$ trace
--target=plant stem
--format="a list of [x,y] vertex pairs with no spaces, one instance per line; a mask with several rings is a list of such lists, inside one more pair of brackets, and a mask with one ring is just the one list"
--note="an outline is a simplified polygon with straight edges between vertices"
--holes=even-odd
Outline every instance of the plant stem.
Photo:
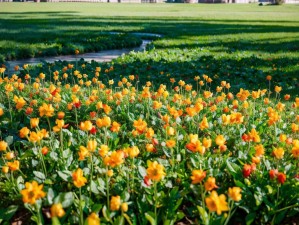
[[79,214],[80,218],[79,223],[80,225],[84,225],[83,215],[83,211],[81,203],[82,196],[81,195],[81,186],[79,189],[79,195],[80,193],[79,200],[79,210],[80,216]]
[[108,166],[106,166],[106,176],[105,174],[106,182],[106,190],[107,204],[107,208],[110,209],[110,205],[109,194],[109,187],[108,176],[107,172],[108,170]]
[[154,181],[154,212],[156,224],[157,224],[157,183],[158,182]]

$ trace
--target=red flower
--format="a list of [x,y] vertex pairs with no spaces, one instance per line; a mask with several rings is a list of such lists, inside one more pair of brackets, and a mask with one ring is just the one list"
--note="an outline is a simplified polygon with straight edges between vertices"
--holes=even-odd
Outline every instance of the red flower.
[[271,169],[269,172],[270,179],[274,179],[276,176],[278,172],[277,170]]
[[155,138],[152,139],[152,144],[155,146],[159,144],[159,141]]
[[284,173],[280,172],[278,173],[277,174],[277,181],[281,184],[283,184],[286,180],[286,175]]
[[250,139],[249,135],[245,134],[242,135],[242,139],[245,143],[246,142],[250,141]]
[[90,112],[90,117],[93,118],[95,117],[97,113],[95,111],[91,111],[93,112]]
[[151,185],[151,181],[148,176],[145,176],[143,181],[146,186],[150,186]]
[[89,132],[91,133],[89,134],[94,134],[92,135],[96,134],[97,130],[95,126],[93,126]]
[[243,174],[243,175],[245,178],[249,177],[252,171],[252,166],[247,164],[245,164],[243,168],[243,172],[242,170]]
[[76,108],[80,108],[81,104],[80,100],[79,102],[74,103],[74,105]]

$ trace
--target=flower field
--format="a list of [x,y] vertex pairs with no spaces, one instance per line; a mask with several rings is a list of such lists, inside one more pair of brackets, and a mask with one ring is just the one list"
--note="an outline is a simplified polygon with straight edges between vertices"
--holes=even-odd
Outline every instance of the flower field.
[[232,93],[229,80],[213,81],[213,77],[207,74],[195,75],[191,83],[169,76],[165,82],[147,81],[136,74],[111,78],[108,73],[119,73],[112,65],[106,69],[90,64],[76,62],[59,67],[54,71],[42,71],[37,74],[25,64],[22,69],[16,68],[16,73],[8,78],[4,68],[0,68],[0,164],[2,171],[0,177],[0,222],[8,223],[22,221],[26,224],[141,224],[186,224],[279,224],[283,221],[289,221],[298,216],[299,206],[299,97],[281,94],[282,88],[274,84],[270,75],[263,78],[263,89],[253,90],[241,89]]

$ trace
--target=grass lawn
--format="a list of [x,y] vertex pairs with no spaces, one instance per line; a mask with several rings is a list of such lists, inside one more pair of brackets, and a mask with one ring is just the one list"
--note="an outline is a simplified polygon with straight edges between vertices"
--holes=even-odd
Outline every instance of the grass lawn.
[[[124,73],[138,73],[153,77],[158,76],[162,73],[188,80],[188,78],[198,74],[206,73],[216,79],[229,79],[237,90],[242,87],[257,87],[267,74],[273,75],[273,81],[297,94],[295,87],[298,83],[297,79],[299,71],[298,65],[299,53],[299,5],[267,6],[259,6],[255,4],[226,5],[222,4],[209,5],[205,4],[112,4],[90,3],[0,3],[0,56],[2,53],[2,59],[19,58],[28,56],[67,54],[77,48],[82,52],[94,51],[113,47],[118,48],[124,46],[130,38],[121,38],[117,41],[110,43],[114,38],[103,35],[101,31],[148,32],[164,34],[164,38],[154,41],[155,51],[133,54],[119,59],[116,64],[122,65],[126,64],[127,69]],[[131,46],[138,44],[138,40],[133,40]],[[145,65],[142,70],[140,65]],[[148,72],[148,67],[153,68]],[[102,43],[102,48],[98,46]]]

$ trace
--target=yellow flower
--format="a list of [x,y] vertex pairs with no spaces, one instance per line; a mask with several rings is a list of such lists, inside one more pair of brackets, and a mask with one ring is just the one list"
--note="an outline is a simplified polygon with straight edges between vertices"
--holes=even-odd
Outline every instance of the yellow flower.
[[90,131],[92,129],[92,125],[91,121],[87,120],[89,121],[82,122],[79,124],[81,125],[79,125],[81,130],[86,131]]
[[146,171],[147,173],[147,177],[152,180],[155,181],[159,181],[164,178],[164,177],[166,174],[164,171],[164,166],[160,164],[156,161],[153,162],[149,161],[148,163],[148,167]]
[[99,216],[95,213],[94,212],[92,213],[88,216],[86,220],[87,224],[88,225],[100,225],[100,220]]
[[7,142],[3,141],[0,141],[0,151],[6,151],[6,150],[8,146]]
[[4,111],[1,107],[0,109],[0,115],[1,117],[4,113]]
[[14,96],[14,101],[16,104],[16,109],[20,109],[24,107],[23,106],[27,103],[26,102],[23,98],[24,97],[20,97],[20,98],[16,96]]
[[74,184],[77,188],[79,188],[83,186],[84,186],[87,181],[87,179],[83,176],[83,172],[82,169],[78,168],[74,173],[73,171],[72,177]]
[[39,118],[31,118],[30,121],[31,128],[34,128],[38,126],[39,124]]
[[223,135],[217,135],[216,139],[215,140],[216,144],[219,146],[225,145],[226,140]]
[[127,212],[128,210],[128,204],[126,202],[121,204],[121,208],[123,212]]
[[9,167],[7,166],[3,166],[2,168],[2,172],[5,174],[9,172]]
[[241,192],[242,191],[240,187],[232,187],[234,188],[229,188],[228,191],[228,196],[234,201],[240,201],[242,197]]
[[110,206],[110,210],[113,211],[117,211],[119,210],[121,205],[121,201],[120,196],[113,196],[111,197]]
[[27,127],[23,127],[19,132],[19,134],[21,138],[25,138],[30,132],[30,131]]
[[58,204],[53,204],[50,209],[51,213],[51,217],[59,217],[59,218],[64,216],[65,214],[65,212],[61,204],[62,203],[56,203]]
[[137,146],[133,146],[133,147],[128,148],[128,153],[130,157],[131,158],[135,158],[140,152],[138,147]]
[[103,157],[106,155],[107,155],[109,148],[107,145],[101,145],[99,151],[100,156]]
[[191,181],[192,179],[192,184],[196,184],[201,183],[206,176],[206,171],[200,170],[193,170],[192,172]]
[[99,128],[104,127],[109,127],[111,125],[111,121],[110,117],[104,116],[106,117],[104,117],[101,119],[97,119],[96,123]]
[[78,156],[79,154],[79,160],[84,160],[87,156],[91,155],[90,154],[89,150],[85,147],[84,146],[80,146],[79,149]]
[[40,142],[43,138],[43,134],[40,132],[30,132],[29,141],[34,143],[36,142]]
[[45,103],[43,103],[43,105],[39,107],[39,109],[40,117],[44,116],[48,117],[52,117],[54,114],[54,109],[52,105],[53,104],[49,104],[49,105]]
[[275,86],[275,92],[278,93],[282,90],[282,87],[278,86]]
[[37,185],[39,184],[35,181],[31,182],[33,183],[27,182],[25,184],[25,189],[21,190],[21,193],[23,197],[23,201],[24,203],[35,204],[36,200],[37,200],[46,196],[46,193],[41,189],[43,189],[43,185]]
[[205,116],[201,122],[200,121],[199,127],[202,131],[203,130],[207,128],[209,128],[209,125],[208,121],[206,117]]
[[218,194],[216,191],[212,191],[211,195],[205,199],[206,204],[208,208],[211,212],[217,212],[218,215],[222,215],[220,214],[224,211],[228,211],[229,209],[227,205],[226,198],[226,196],[222,194],[219,197]]
[[273,156],[278,159],[282,159],[284,155],[284,149],[280,147],[278,148],[274,148],[273,152],[272,153]]
[[96,140],[89,140],[87,143],[87,149],[92,152],[94,152],[95,151],[97,147],[97,143]]

